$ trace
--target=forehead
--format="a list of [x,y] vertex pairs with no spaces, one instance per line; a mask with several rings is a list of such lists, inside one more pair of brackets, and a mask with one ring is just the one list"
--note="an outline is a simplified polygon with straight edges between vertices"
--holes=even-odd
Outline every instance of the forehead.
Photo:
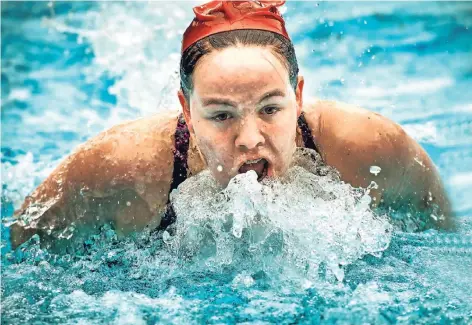
[[279,58],[274,55],[270,48],[256,47],[231,47],[219,51],[215,51],[203,57],[197,65],[193,75],[194,89],[194,93],[200,96],[220,95],[229,96],[241,100],[248,100],[252,97],[256,97],[270,89],[280,88],[279,89],[285,90],[289,84],[289,80],[288,71]]

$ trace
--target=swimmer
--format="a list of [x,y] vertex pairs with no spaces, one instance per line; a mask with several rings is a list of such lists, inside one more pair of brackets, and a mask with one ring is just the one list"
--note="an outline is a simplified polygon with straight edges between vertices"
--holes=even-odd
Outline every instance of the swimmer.
[[374,181],[378,187],[371,190],[372,208],[411,213],[424,212],[428,219],[423,228],[430,227],[448,229],[453,227],[452,210],[436,168],[424,150],[400,126],[380,115],[361,108],[325,100],[303,103],[304,78],[299,74],[294,48],[279,10],[284,1],[261,2],[253,1],[213,1],[194,8],[195,17],[183,35],[180,69],[181,87],[178,94],[182,113],[164,113],[121,124],[101,133],[81,146],[60,164],[44,182],[29,196],[15,214],[17,221],[10,229],[14,248],[37,232],[45,238],[54,230],[62,229],[70,225],[97,225],[112,222],[118,233],[125,235],[148,227],[154,229],[164,228],[176,218],[169,203],[169,193],[187,178],[207,169],[223,188],[236,175],[253,169],[260,179],[281,177],[288,169],[297,146],[317,150],[324,163],[337,169],[343,181],[355,187],[367,187]]

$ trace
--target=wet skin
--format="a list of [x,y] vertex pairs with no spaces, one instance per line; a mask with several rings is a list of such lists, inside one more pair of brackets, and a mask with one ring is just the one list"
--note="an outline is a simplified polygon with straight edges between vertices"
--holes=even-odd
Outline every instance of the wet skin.
[[[303,79],[300,78],[295,92],[290,84],[287,71],[281,61],[273,55],[270,49],[251,47],[232,48],[213,52],[201,59],[194,70],[194,88],[189,104],[180,91],[179,96],[185,118],[209,169],[222,186],[226,186],[230,179],[235,176],[242,165],[249,160],[263,158],[268,161],[268,177],[276,177],[285,173],[289,166],[296,147],[296,136],[297,120],[302,108]],[[235,57],[241,59],[236,62]]]
[[[342,180],[356,187],[366,187],[374,180],[380,188],[371,192],[374,207],[381,203],[385,207],[427,211],[433,205],[438,205],[437,220],[432,219],[430,226],[449,229],[453,227],[451,207],[436,169],[425,151],[395,123],[373,112],[344,104],[319,100],[309,104],[303,104],[303,78],[299,77],[295,91],[289,84],[287,69],[268,48],[234,47],[207,55],[199,61],[194,73],[194,88],[189,103],[179,91],[179,100],[191,133],[188,163],[190,177],[208,167],[221,186],[225,186],[246,161],[262,157],[269,162],[268,177],[277,177],[288,169],[294,148],[303,146],[300,132],[297,128],[297,117],[303,111],[324,161],[340,171]],[[93,225],[111,221],[121,234],[159,225],[165,207],[172,178],[174,135],[178,112],[161,114],[121,124],[103,132],[78,148],[56,168],[53,172],[27,199],[15,215],[30,214],[36,209],[37,220],[25,228],[20,221],[12,227],[12,242],[15,247],[33,234],[49,228],[61,229],[71,223]],[[381,166],[381,173],[376,176],[369,171],[371,166]]]

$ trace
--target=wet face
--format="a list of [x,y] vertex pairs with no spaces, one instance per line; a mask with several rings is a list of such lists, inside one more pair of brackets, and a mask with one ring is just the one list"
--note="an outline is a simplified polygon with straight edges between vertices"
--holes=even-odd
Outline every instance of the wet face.
[[200,59],[194,71],[193,78],[194,88],[188,104],[181,92],[179,97],[189,129],[193,134],[210,170],[216,179],[222,186],[226,186],[231,178],[239,173],[255,170],[260,179],[266,177],[276,177],[284,174],[290,165],[292,156],[296,148],[296,135],[297,119],[301,111],[302,101],[303,79],[299,78],[297,91],[290,85],[288,71],[281,61],[269,48],[255,47],[232,47],[219,51],[214,51]]

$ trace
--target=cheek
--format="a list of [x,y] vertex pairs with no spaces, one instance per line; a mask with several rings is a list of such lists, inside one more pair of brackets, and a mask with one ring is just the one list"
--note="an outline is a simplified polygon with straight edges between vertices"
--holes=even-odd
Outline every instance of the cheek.
[[285,152],[292,149],[296,144],[295,140],[296,138],[296,118],[290,115],[285,117],[281,118],[279,123],[277,123],[272,126],[269,134],[272,136],[275,147],[281,152]]
[[290,116],[278,123],[271,126],[270,130],[268,130],[270,135],[273,149],[277,156],[277,169],[285,169],[291,162],[291,160],[296,148],[296,118]]
[[283,132],[284,136],[279,136],[273,141],[276,141],[275,145],[278,156],[279,163],[283,169],[287,165],[289,165],[296,148],[295,136],[295,132],[288,132],[286,130]]
[[232,157],[232,150],[231,152],[232,144],[229,135],[219,131],[215,131],[213,126],[203,126],[201,129],[202,132],[197,132],[200,130],[196,128],[195,132],[197,143],[201,151],[204,156],[209,167],[212,169],[216,168],[217,165],[221,165],[226,166]]
[[207,132],[204,137],[197,137],[197,144],[206,161],[207,166],[213,176],[220,185],[224,187],[228,184],[229,180],[232,176],[231,173],[233,166],[233,158],[234,156],[231,150],[232,146],[227,136],[223,136],[220,134],[216,134],[212,137],[208,137]]

